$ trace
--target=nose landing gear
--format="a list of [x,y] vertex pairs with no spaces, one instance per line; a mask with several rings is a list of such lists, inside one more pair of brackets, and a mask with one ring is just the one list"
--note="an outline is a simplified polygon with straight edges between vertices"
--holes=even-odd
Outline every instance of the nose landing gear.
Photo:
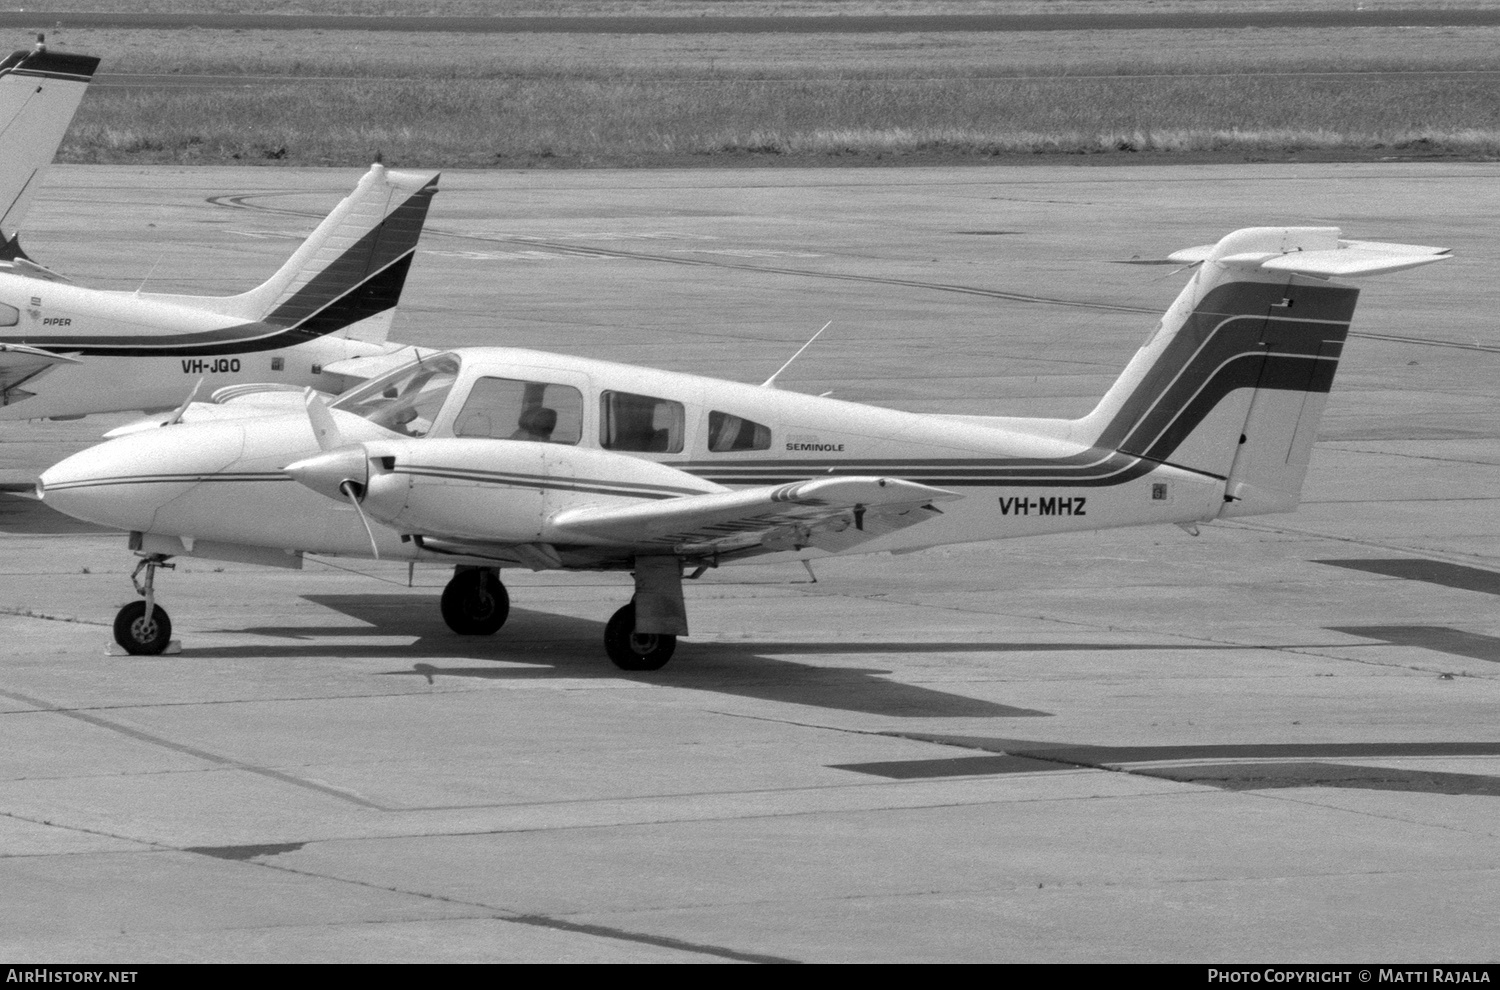
[[[174,564],[167,563],[166,554],[145,554],[130,576],[138,594],[143,595],[143,601],[132,602],[123,607],[114,619],[113,632],[116,643],[128,653],[134,655],[158,655],[166,651],[171,642],[171,621],[165,610],[154,604],[154,575],[158,567],[175,568]],[[145,572],[144,583],[138,577],[144,568]]]

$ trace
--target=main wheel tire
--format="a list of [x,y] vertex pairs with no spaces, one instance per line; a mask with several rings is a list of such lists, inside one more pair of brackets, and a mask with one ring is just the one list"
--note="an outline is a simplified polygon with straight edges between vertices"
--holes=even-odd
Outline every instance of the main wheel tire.
[[442,615],[449,628],[457,634],[474,636],[491,635],[498,631],[507,620],[510,606],[508,594],[497,575],[481,570],[457,572],[444,589],[440,605]]
[[671,634],[648,634],[635,632],[635,610],[633,600],[614,614],[606,625],[604,638],[606,651],[612,662],[621,669],[632,671],[648,671],[660,669],[667,663],[675,650],[676,636]]
[[142,599],[125,605],[116,616],[113,627],[114,638],[119,645],[132,655],[160,655],[170,643],[172,629],[169,615],[159,606],[154,606],[150,619],[146,615],[146,604]]

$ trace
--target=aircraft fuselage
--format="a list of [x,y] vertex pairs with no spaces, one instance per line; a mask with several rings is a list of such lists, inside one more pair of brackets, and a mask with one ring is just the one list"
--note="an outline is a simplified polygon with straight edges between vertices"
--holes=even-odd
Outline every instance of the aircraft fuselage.
[[344,383],[323,374],[322,367],[341,360],[381,353],[383,347],[336,335],[315,335],[203,309],[201,298],[184,306],[169,296],[98,290],[0,273],[0,345],[29,345],[73,360],[52,362],[41,361],[0,383],[0,420],[68,418],[94,412],[171,409],[181,403],[201,377],[201,399],[228,385],[258,382],[335,391]]
[[[528,351],[489,348],[465,352],[463,366],[424,439],[412,440],[334,407],[345,440],[400,444],[401,466],[448,518],[481,520],[468,536],[494,544],[550,539],[542,521],[569,506],[659,498],[670,490],[720,490],[770,485],[830,476],[880,476],[918,482],[960,495],[922,523],[859,542],[852,552],[877,552],[1068,531],[1213,518],[1223,503],[1224,480],[1084,445],[995,425],[892,410],[708,378]],[[73,515],[143,534],[150,552],[234,555],[225,546],[369,557],[370,543],[354,508],[294,483],[281,469],[320,451],[305,412],[240,416],[231,405],[217,422],[192,422],[122,437],[59,464],[44,475],[47,499]],[[465,417],[485,380],[542,383],[577,391],[576,422],[565,442],[540,443],[498,438],[475,439]],[[621,395],[662,402],[666,450],[632,452],[627,459],[603,449],[610,443],[611,405]],[[408,559],[441,557],[408,537],[422,532],[375,526],[381,557]],[[558,545],[561,567],[611,567],[607,548]],[[645,460],[682,473],[679,487],[631,480],[639,473],[608,468]],[[423,464],[459,442],[465,444],[464,471],[443,473]],[[764,560],[767,552],[816,558],[831,551],[813,546],[761,547],[744,553]]]

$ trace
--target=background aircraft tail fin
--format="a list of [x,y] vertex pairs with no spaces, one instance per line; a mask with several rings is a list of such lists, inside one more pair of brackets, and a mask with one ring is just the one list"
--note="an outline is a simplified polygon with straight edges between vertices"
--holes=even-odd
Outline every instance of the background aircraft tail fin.
[[1450,256],[1446,248],[1341,240],[1338,228],[1250,228],[1231,233],[1218,243],[1175,253],[1170,259],[1198,265],[1193,277],[1164,316],[1158,330],[1141,348],[1093,412],[1071,425],[1070,435],[1091,444],[1226,479],[1226,501],[1221,517],[1290,511],[1297,503],[1320,420],[1360,291],[1331,279],[1382,274],[1435,262]]
[[157,296],[162,299],[285,328],[295,328],[310,337],[339,335],[379,345],[386,339],[439,177],[438,173],[423,173],[389,170],[377,163],[363,176],[353,192],[335,207],[278,271],[262,285],[238,296],[218,297]]
[[46,167],[51,163],[101,59],[92,56],[49,52],[40,39],[33,49],[16,51],[0,62],[0,259],[25,258],[17,241],[17,230],[28,211]]

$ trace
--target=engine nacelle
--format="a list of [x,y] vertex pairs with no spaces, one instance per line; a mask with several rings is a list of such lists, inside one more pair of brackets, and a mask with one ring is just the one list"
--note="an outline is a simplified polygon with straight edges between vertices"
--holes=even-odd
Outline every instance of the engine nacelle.
[[341,499],[340,487],[350,481],[362,486],[361,506],[368,515],[403,534],[430,535],[504,543],[548,542],[548,520],[560,511],[585,506],[619,505],[728,490],[674,468],[628,455],[540,442],[468,438],[425,438],[406,441],[381,441],[343,447],[288,466],[287,473],[322,494]]

